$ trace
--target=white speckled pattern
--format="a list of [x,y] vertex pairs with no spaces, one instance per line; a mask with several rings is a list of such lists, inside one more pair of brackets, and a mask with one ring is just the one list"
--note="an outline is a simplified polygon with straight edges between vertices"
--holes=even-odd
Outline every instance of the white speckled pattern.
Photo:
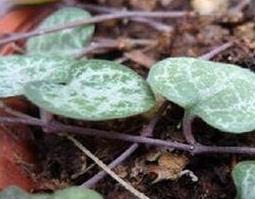
[[0,57],[0,96],[1,98],[5,97],[9,97],[23,94],[23,88],[25,84],[31,81],[42,80],[47,80],[55,82],[65,82],[69,77],[69,72],[71,68],[75,65],[76,61],[72,61],[68,59],[52,57],[36,56],[8,56],[6,57]]
[[[60,31],[28,39],[27,44],[27,54],[45,54],[63,56],[71,55],[76,53],[85,46],[92,37],[95,29],[94,25],[87,25],[69,29],[67,29]],[[78,20],[82,20],[92,17],[89,13],[82,9],[73,7],[67,7],[57,11],[51,15],[42,22],[37,29],[54,28],[55,26],[62,25],[73,22]]]
[[63,85],[47,82],[34,82],[27,85],[25,89],[27,98],[39,106],[53,113],[72,118],[88,120],[102,120],[127,117],[141,113],[146,111],[153,107],[155,101],[154,96],[145,80],[129,68],[111,61],[101,60],[89,60],[89,61],[80,62],[81,66],[72,70],[72,80],[65,85]]
[[234,169],[232,173],[237,190],[237,195],[236,199],[254,199],[255,197],[255,161],[243,161],[245,162],[240,162]]
[[154,91],[164,96],[169,100],[181,106],[187,110],[192,114],[200,117],[211,125],[223,131],[237,133],[247,132],[255,129],[255,74],[252,72],[234,65],[219,63],[191,58],[168,58],[154,65],[149,74],[148,81]]

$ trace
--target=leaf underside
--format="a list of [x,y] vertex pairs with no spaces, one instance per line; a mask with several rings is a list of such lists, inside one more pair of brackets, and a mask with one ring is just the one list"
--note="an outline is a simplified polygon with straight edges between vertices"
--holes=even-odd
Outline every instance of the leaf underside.
[[219,63],[191,58],[168,58],[154,65],[149,74],[148,81],[154,91],[162,95],[171,101],[179,105],[188,111],[193,115],[200,117],[209,124],[225,132],[238,133],[247,132],[255,129],[255,74],[252,72],[234,65]]
[[[72,55],[76,53],[86,45],[92,37],[95,29],[94,25],[85,25],[77,27],[71,29],[67,29],[60,31],[35,37],[28,39],[27,44],[27,54],[47,54],[52,55],[63,56]],[[49,28],[53,28],[60,25],[64,25],[75,21],[88,19],[92,16],[88,12],[82,9],[73,7],[67,7],[57,11],[51,15],[42,22],[37,29],[41,30]]]
[[80,61],[80,67],[75,67],[71,72],[72,80],[63,85],[44,81],[39,81],[30,83],[25,86],[25,94],[28,99],[40,107],[50,112],[72,118],[76,119],[89,120],[93,121],[110,119],[123,118],[145,112],[153,107],[155,101],[154,96],[145,80],[129,68],[111,61],[101,60]]
[[54,57],[36,56],[8,56],[6,57],[0,57],[0,98],[9,97],[23,94],[23,88],[25,84],[31,81],[42,80],[46,79],[50,81],[57,82],[65,82],[69,77],[69,71],[72,66],[77,62],[72,60],[67,59]]
[[71,187],[61,190],[57,191],[52,194],[32,194],[24,192],[24,191],[17,187],[13,186],[11,186],[4,190],[5,191],[0,192],[0,199],[103,199],[99,194],[92,190],[91,190],[84,188],[75,187]]
[[236,199],[254,199],[255,197],[255,161],[246,161],[238,163],[232,172],[232,175],[234,179],[234,182],[236,186],[237,190],[237,194]]

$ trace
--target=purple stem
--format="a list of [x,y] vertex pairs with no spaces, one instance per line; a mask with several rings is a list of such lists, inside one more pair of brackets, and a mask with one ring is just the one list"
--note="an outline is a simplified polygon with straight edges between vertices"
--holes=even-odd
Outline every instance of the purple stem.
[[[49,124],[53,119],[53,114],[52,114],[49,112],[41,108],[39,109],[40,111],[40,117],[42,121],[46,124]],[[45,133],[49,133],[50,131],[51,130],[46,127],[44,127],[42,128]]]
[[[108,165],[109,168],[112,169],[119,165],[124,161],[132,154],[135,152],[139,145],[136,143],[134,144],[133,144],[126,150],[117,158]],[[93,188],[100,180],[104,178],[107,174],[105,171],[101,171],[81,185],[82,186],[89,188]]]
[[[136,18],[131,18],[130,21],[138,22],[143,23],[150,26],[155,29],[161,32],[171,32],[173,29],[173,27],[160,22],[149,18],[138,17]],[[91,11],[102,13],[114,13],[126,11],[126,9],[118,9],[104,6],[100,6],[91,4],[81,4],[83,5],[78,5],[81,7]]]
[[193,150],[193,146],[176,142],[165,141],[163,140],[150,138],[139,136],[125,134],[113,132],[101,130],[96,129],[79,127],[70,125],[66,125],[59,123],[54,122],[56,123],[47,124],[40,120],[36,119],[28,119],[30,120],[20,118],[0,117],[0,123],[18,123],[36,126],[46,127],[51,129],[51,132],[70,132],[75,133],[78,135],[95,136],[109,139],[120,140],[133,143],[140,143],[157,146],[162,146],[170,148],[174,148],[182,150],[189,151]]
[[195,145],[196,141],[193,135],[192,130],[192,124],[193,118],[188,111],[185,111],[183,119],[183,134],[188,144]]
[[207,53],[200,56],[199,58],[202,59],[209,60],[213,58],[218,54],[221,52],[226,50],[234,45],[234,42],[228,42],[215,48]]
[[118,133],[95,129],[78,127],[70,125],[66,125],[58,123],[50,124],[46,124],[41,121],[42,120],[34,119],[13,118],[7,117],[0,117],[0,123],[18,123],[35,126],[47,127],[51,129],[55,132],[59,132],[63,131],[72,132],[81,135],[101,137],[104,138],[120,140],[128,142],[148,144],[148,145],[157,146],[180,150],[189,152],[195,155],[199,154],[210,153],[215,153],[236,154],[255,155],[255,147],[242,147],[220,146],[206,146],[198,144],[192,145],[171,141],[166,141],[158,139],[142,137],[143,136],[137,136]]
[[78,20],[74,22],[68,23],[63,25],[59,25],[52,28],[49,28],[37,30],[25,33],[18,33],[9,37],[0,40],[0,45],[1,45],[19,40],[42,35],[51,33],[59,31],[66,29],[74,28],[80,26],[89,24],[100,23],[109,20],[118,19],[143,17],[154,18],[177,18],[189,16],[192,17],[196,16],[193,12],[181,11],[174,11],[170,12],[162,11],[153,12],[139,11],[126,11],[122,12],[100,15],[84,20]]

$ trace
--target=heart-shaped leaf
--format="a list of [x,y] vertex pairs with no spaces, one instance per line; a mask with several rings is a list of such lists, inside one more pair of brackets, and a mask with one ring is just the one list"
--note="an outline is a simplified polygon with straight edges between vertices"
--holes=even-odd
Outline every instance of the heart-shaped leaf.
[[[45,54],[62,56],[71,55],[76,53],[85,46],[92,36],[95,28],[94,25],[86,25],[60,31],[31,38],[27,42],[27,54]],[[59,25],[63,25],[69,23],[79,20],[84,20],[89,18],[92,16],[88,12],[82,9],[73,7],[68,7],[59,10],[54,13],[47,18],[39,25],[38,30],[42,29],[53,28]]]
[[0,98],[14,96],[23,94],[23,88],[25,84],[31,81],[42,80],[47,80],[55,82],[64,82],[68,80],[70,68],[77,62],[72,60],[68,59],[54,57],[34,56],[8,56],[6,57],[0,57]]
[[255,161],[243,161],[245,162],[241,162],[235,166],[234,170],[232,171],[232,175],[234,179],[234,182],[236,186],[237,190],[237,195],[236,199],[254,199],[255,197]]
[[91,60],[80,62],[80,67],[72,70],[72,80],[65,85],[43,81],[31,82],[25,86],[25,94],[27,98],[40,107],[50,112],[76,119],[92,120],[104,120],[109,119],[122,118],[138,114],[146,111],[153,107],[155,99],[146,81],[132,70],[124,66],[114,62],[103,60]]
[[[95,191],[80,187],[72,187],[70,188],[69,188],[55,192],[54,196],[55,197],[51,199],[104,199],[99,195],[99,194],[95,192]],[[50,199],[52,198],[48,198]]]
[[33,194],[27,193],[17,187],[16,187],[13,186],[6,189],[0,193],[0,199],[103,199],[102,196],[95,192],[95,191],[84,188],[78,187],[71,187],[61,190],[54,192],[56,193],[50,194]]
[[234,65],[219,63],[192,58],[169,58],[155,64],[152,68],[149,74],[148,81],[155,92],[161,94],[169,100],[181,106],[192,115],[200,117],[209,124],[223,131],[237,133],[247,132],[255,129],[255,74],[252,72]]

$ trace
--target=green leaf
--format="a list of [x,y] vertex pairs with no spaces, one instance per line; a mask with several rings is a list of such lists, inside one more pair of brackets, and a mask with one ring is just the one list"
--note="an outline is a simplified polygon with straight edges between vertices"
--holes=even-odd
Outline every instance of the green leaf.
[[27,98],[40,107],[50,112],[72,118],[78,119],[91,120],[91,121],[122,118],[138,114],[146,111],[153,107],[155,101],[154,96],[149,87],[146,81],[132,70],[124,66],[114,62],[103,60],[90,60],[80,62],[80,67],[76,67],[72,72],[72,80],[65,85],[44,81],[31,82],[25,86],[25,94]]
[[58,58],[39,56],[9,56],[5,57],[0,57],[0,98],[14,96],[23,94],[23,88],[25,84],[31,81],[42,80],[49,80],[55,82],[61,82],[66,81],[69,77],[69,71],[71,67],[75,65],[76,61],[71,60],[62,58]]
[[[54,199],[103,199],[99,194],[94,191],[88,189],[76,187],[73,187],[66,189],[55,192],[54,197]],[[51,199],[50,197],[49,199]]]
[[[70,29],[67,29],[60,31],[31,38],[27,42],[27,54],[47,54],[51,55],[64,56],[71,55],[76,53],[86,45],[92,37],[95,29],[94,25],[85,25]],[[38,30],[43,29],[52,28],[79,20],[89,19],[91,16],[88,12],[82,9],[73,7],[67,7],[57,11],[51,15],[47,18],[39,25]]]
[[17,187],[13,186],[9,187],[1,192],[0,193],[0,199],[13,199],[11,198],[16,199],[30,199],[30,195]]
[[92,190],[86,189],[87,188],[75,187],[71,187],[61,190],[59,190],[51,194],[32,194],[24,192],[24,191],[17,187],[13,186],[12,186],[10,187],[9,187],[0,193],[0,199],[103,199],[99,194]]
[[235,133],[241,133],[250,131],[255,129],[255,74],[252,72],[234,65],[219,63],[192,58],[169,58],[155,64],[152,68],[149,74],[148,81],[154,91],[162,95],[171,101],[181,106],[192,115],[200,117],[209,124],[223,131]]
[[236,199],[254,199],[255,197],[255,161],[244,161],[237,164],[232,172],[233,179],[237,189],[237,194]]

